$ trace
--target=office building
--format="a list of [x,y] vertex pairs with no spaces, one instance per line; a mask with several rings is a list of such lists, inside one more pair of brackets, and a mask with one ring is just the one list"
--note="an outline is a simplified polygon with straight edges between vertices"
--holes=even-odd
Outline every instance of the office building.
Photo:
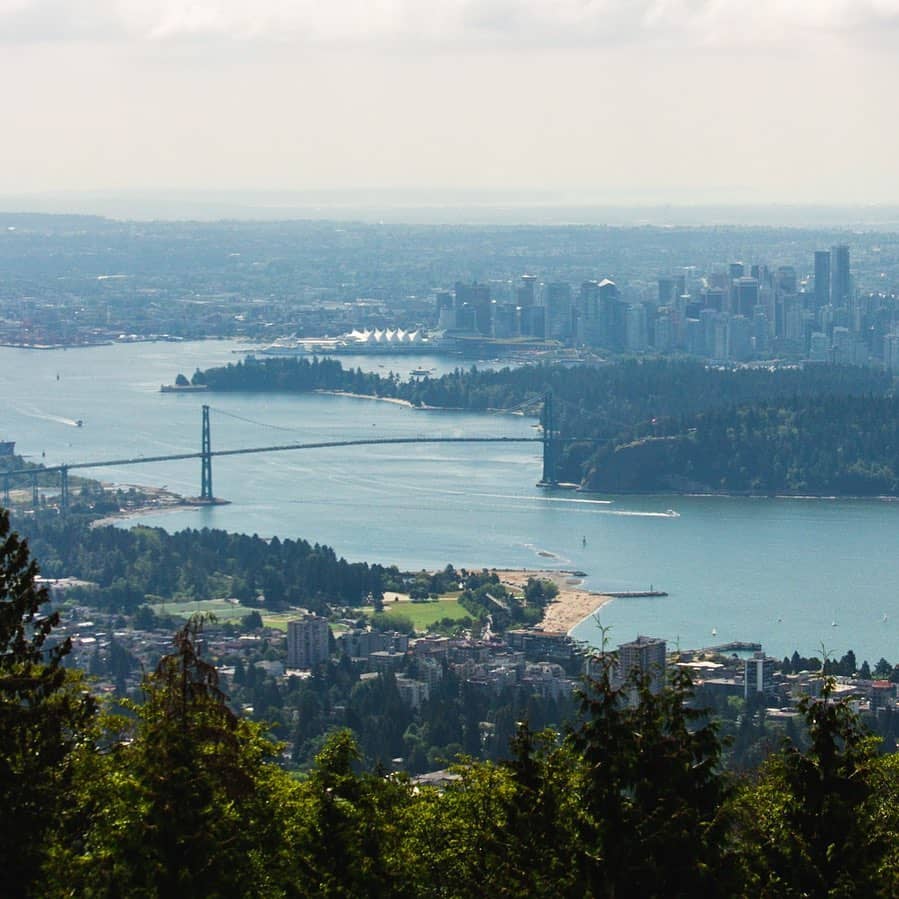
[[832,361],[831,345],[827,333],[816,331],[811,334],[808,356],[810,361],[817,362],[827,362]]
[[851,301],[851,284],[849,247],[845,245],[838,245],[831,248],[831,304],[835,307],[849,306]]
[[590,346],[598,346],[600,341],[600,297],[599,282],[590,280],[583,282],[580,289],[576,309],[576,342]]
[[827,251],[816,251],[814,255],[814,309],[820,309],[830,303],[831,276],[831,254]]
[[759,304],[759,282],[757,278],[751,277],[741,277],[734,282],[734,293],[735,301],[733,311],[737,314],[748,317],[752,316],[754,308]]
[[779,291],[789,294],[797,293],[798,285],[796,270],[793,266],[781,266],[777,268],[776,281],[776,285]]
[[687,352],[692,355],[699,356],[707,355],[705,339],[705,328],[701,319],[692,317],[686,319],[685,335]]
[[517,336],[519,327],[518,320],[518,307],[513,304],[492,301],[492,336],[501,339],[505,339]]
[[710,308],[718,312],[725,311],[726,301],[726,292],[724,288],[720,287],[708,287],[703,294],[706,307]]
[[677,295],[677,282],[675,278],[671,277],[660,277],[658,280],[658,305],[663,306],[673,303]]
[[310,614],[288,622],[287,645],[287,664],[289,668],[311,668],[328,660],[330,654],[329,641],[330,630],[327,619]]
[[546,285],[544,292],[544,306],[546,310],[546,325],[548,337],[558,340],[565,340],[571,336],[572,307],[572,292],[570,284],[562,282],[553,282]]
[[542,340],[546,338],[546,326],[545,307],[541,306],[520,306],[518,309],[518,331],[521,336],[533,338]]
[[729,318],[727,324],[727,352],[726,359],[734,361],[748,361],[753,354],[752,336],[753,330],[752,320],[742,315],[734,315]]
[[536,290],[537,276],[526,274],[521,277],[521,284],[518,288],[516,295],[517,305],[523,308],[534,306],[536,302]]
[[492,311],[490,286],[476,282],[469,284],[457,282],[454,289],[455,297],[455,306],[457,313],[457,327],[461,329],[468,329],[476,331],[485,336],[490,336],[492,332],[492,324],[491,317]]
[[764,308],[758,306],[752,318],[753,333],[752,338],[754,351],[756,355],[764,355],[769,349],[770,323]]
[[854,364],[855,360],[854,355],[854,345],[853,336],[848,328],[843,326],[837,326],[833,328],[831,340],[833,353],[833,361],[837,364]]
[[645,306],[640,302],[627,307],[626,314],[626,350],[633,352],[644,352],[647,345],[647,319]]
[[448,291],[439,291],[435,294],[437,317],[437,327],[442,330],[454,330],[456,327],[456,320],[453,295]]
[[599,344],[604,347],[619,350],[624,349],[626,344],[626,312],[628,304],[620,299],[618,288],[614,281],[607,278],[598,283],[600,324],[599,329]]
[[668,352],[673,346],[672,316],[667,308],[660,312],[655,321],[654,326],[654,348],[659,352]]

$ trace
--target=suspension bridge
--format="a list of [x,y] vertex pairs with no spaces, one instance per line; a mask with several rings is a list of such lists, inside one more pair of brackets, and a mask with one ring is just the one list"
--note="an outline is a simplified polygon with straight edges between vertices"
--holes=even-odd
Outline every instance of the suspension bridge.
[[362,446],[425,444],[503,444],[542,443],[543,468],[540,486],[553,486],[557,484],[557,450],[559,444],[582,438],[563,438],[555,428],[552,395],[548,392],[543,398],[541,417],[542,435],[534,437],[440,437],[377,438],[278,444],[245,448],[212,450],[210,423],[210,405],[202,405],[201,451],[161,455],[76,462],[7,471],[3,473],[3,503],[9,505],[11,485],[14,479],[30,479],[33,503],[36,509],[39,502],[39,477],[51,473],[58,474],[60,511],[66,511],[70,503],[69,475],[71,471],[200,459],[201,472],[199,502],[211,504],[217,502],[213,491],[212,460],[217,457],[318,449],[344,448]]

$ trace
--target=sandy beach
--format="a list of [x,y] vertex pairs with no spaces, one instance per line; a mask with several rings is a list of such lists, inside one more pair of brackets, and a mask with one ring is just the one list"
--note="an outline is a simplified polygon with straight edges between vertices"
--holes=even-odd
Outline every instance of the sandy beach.
[[523,590],[527,583],[529,576],[551,581],[559,588],[559,593],[555,600],[547,605],[541,625],[544,631],[568,633],[585,618],[592,615],[613,598],[609,596],[580,589],[584,579],[567,572],[540,570],[496,570],[503,584]]
[[413,408],[420,408],[415,406],[410,402],[400,398],[379,396],[375,395],[355,393],[347,391],[326,389],[317,389],[312,392],[319,394],[369,400],[380,401]]

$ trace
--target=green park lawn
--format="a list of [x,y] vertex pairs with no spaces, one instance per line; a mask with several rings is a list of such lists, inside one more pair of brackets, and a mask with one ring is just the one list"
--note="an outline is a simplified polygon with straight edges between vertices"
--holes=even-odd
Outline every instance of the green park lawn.
[[[218,621],[238,621],[251,612],[251,608],[230,602],[224,599],[210,599],[208,600],[176,601],[159,602],[150,605],[154,612],[160,615],[165,614],[178,616],[186,619],[197,613],[213,614]],[[299,614],[295,611],[272,613],[261,612],[264,625],[287,632],[287,622]]]
[[212,614],[220,621],[237,621],[249,613],[250,609],[223,599],[212,599],[208,600],[176,601],[157,602],[150,605],[156,615],[172,615],[187,618],[194,614]]
[[401,616],[410,619],[417,631],[424,631],[432,624],[445,618],[459,621],[470,614],[458,601],[457,596],[453,595],[431,602],[415,603],[409,601],[385,602],[384,607],[385,614]]
[[[430,625],[445,618],[459,621],[470,614],[458,601],[458,594],[450,594],[435,601],[416,603],[406,600],[384,603],[384,614],[409,618],[417,631],[426,631]],[[193,614],[202,613],[212,614],[220,621],[238,621],[251,612],[250,608],[221,599],[157,602],[150,606],[157,615],[165,614],[178,616],[187,619]],[[294,610],[276,613],[261,612],[265,626],[287,632],[287,621],[297,617],[297,612]],[[359,610],[370,614],[374,611],[370,606]]]

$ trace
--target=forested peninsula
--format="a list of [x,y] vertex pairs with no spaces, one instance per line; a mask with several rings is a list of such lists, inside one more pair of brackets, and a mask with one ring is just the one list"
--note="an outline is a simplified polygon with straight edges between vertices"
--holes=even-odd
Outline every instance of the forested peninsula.
[[556,478],[605,493],[668,492],[860,496],[899,495],[899,401],[893,395],[893,380],[887,373],[859,367],[822,365],[782,368],[725,368],[687,361],[633,360],[597,366],[534,365],[496,371],[459,370],[441,377],[408,380],[348,369],[334,359],[277,358],[246,361],[194,373],[192,382],[216,391],[296,392],[330,390],[408,401],[412,406],[477,411],[539,410],[544,393],[552,391],[557,431],[570,440],[560,448]]

